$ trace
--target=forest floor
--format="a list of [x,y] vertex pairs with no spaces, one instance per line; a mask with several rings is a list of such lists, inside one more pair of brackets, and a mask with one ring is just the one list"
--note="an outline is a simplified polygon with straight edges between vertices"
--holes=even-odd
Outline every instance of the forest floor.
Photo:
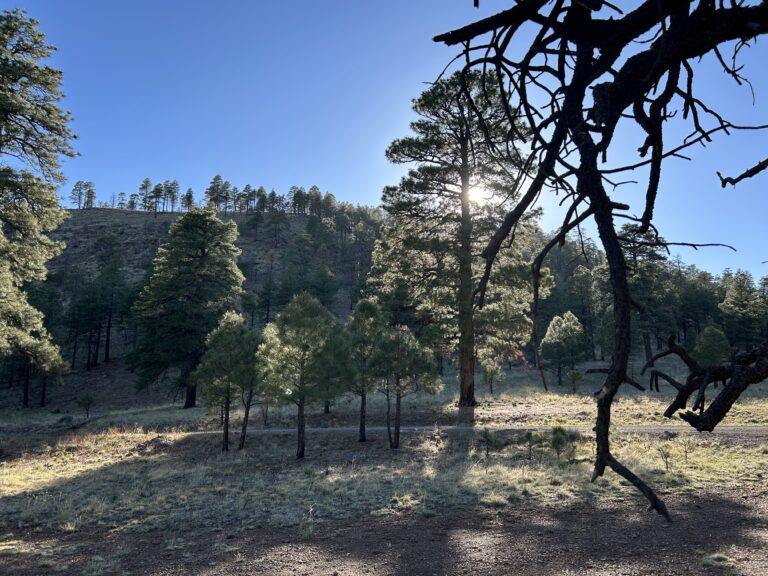
[[[450,389],[436,397],[407,399],[401,449],[389,450],[381,400],[374,398],[369,408],[369,442],[356,442],[356,398],[341,399],[327,415],[318,406],[311,415],[306,460],[294,460],[293,414],[287,409],[272,410],[267,430],[256,412],[245,450],[236,451],[237,427],[233,426],[233,451],[221,453],[217,417],[202,409],[181,410],[162,394],[134,398],[128,386],[114,387],[128,377],[117,364],[106,371],[84,375],[97,402],[90,420],[78,412],[67,390],[52,390],[48,409],[0,410],[0,563],[3,575],[40,574],[102,575],[127,574],[425,575],[430,574],[618,575],[675,574],[763,576],[768,573],[768,385],[756,386],[741,399],[724,425],[712,434],[699,434],[661,416],[671,392],[643,393],[627,390],[616,405],[613,444],[617,457],[650,483],[667,503],[674,521],[669,523],[650,511],[640,493],[611,473],[591,484],[594,404],[590,394],[598,380],[583,382],[577,394],[562,386],[547,394],[537,388],[534,371],[514,370],[493,396],[483,389],[477,409],[458,411]],[[551,428],[557,424],[570,428],[574,438],[558,453],[551,444]]]

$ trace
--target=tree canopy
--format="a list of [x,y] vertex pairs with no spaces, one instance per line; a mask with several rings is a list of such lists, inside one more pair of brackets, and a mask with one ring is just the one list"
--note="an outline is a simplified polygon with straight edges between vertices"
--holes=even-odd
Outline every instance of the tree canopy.
[[153,272],[133,308],[135,318],[142,331],[138,345],[129,358],[130,365],[139,372],[139,385],[146,385],[156,380],[172,368],[179,370],[179,382],[187,387],[185,407],[195,406],[196,387],[189,377],[204,354],[206,337],[215,328],[223,312],[239,309],[244,278],[236,262],[241,251],[234,244],[238,232],[235,222],[221,222],[213,209],[200,209],[194,208],[179,218],[171,227],[168,242],[160,247],[153,263]]
[[43,64],[55,49],[46,42],[44,34],[37,29],[38,22],[17,9],[0,14],[0,167],[0,356],[21,354],[46,371],[59,371],[65,369],[57,346],[51,343],[50,336],[44,326],[42,313],[29,303],[27,293],[28,283],[45,279],[47,261],[61,251],[62,245],[51,240],[48,236],[67,216],[59,205],[54,184],[63,182],[60,166],[61,156],[75,156],[70,143],[74,137],[69,127],[70,115],[60,108],[62,72]]

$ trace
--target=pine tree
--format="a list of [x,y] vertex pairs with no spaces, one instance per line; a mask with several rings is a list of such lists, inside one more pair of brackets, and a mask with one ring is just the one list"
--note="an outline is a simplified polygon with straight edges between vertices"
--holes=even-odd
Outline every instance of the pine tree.
[[558,384],[562,386],[562,367],[567,366],[574,369],[577,362],[585,359],[587,351],[583,328],[580,322],[572,312],[568,311],[561,316],[554,316],[541,343],[541,355],[543,360],[557,367]]
[[[75,156],[70,144],[73,136],[68,124],[71,117],[59,107],[62,73],[44,64],[55,49],[46,43],[44,35],[37,29],[38,22],[27,17],[24,11],[17,9],[0,13],[0,100],[3,110],[0,120],[0,218],[4,224],[0,228],[0,357],[22,355],[44,372],[64,370],[65,366],[43,323],[43,315],[29,303],[25,286],[32,281],[45,279],[47,261],[61,250],[62,246],[47,236],[65,219],[66,214],[59,204],[54,184],[63,182],[59,161],[61,156]],[[19,170],[4,164],[8,157],[13,158],[13,167],[20,161],[35,171]]]
[[723,315],[726,333],[730,342],[741,349],[746,349],[758,343],[761,331],[762,309],[760,295],[749,272],[742,270],[738,270],[723,281],[726,289],[724,299],[719,307]]
[[[380,391],[385,395],[387,404],[387,426],[390,448],[399,449],[400,441],[401,411],[402,399],[408,395],[421,391],[431,394],[437,393],[442,388],[442,382],[436,372],[435,360],[432,351],[420,344],[408,327],[401,326],[387,329],[380,342],[376,363],[384,376],[380,385]],[[391,415],[391,403],[394,398],[395,405],[394,426]]]
[[233,397],[239,396],[245,409],[238,449],[244,448],[250,411],[256,399],[270,394],[265,382],[260,376],[257,363],[257,351],[262,340],[260,332],[248,329],[245,320],[240,314],[231,311],[224,314],[216,327],[206,339],[206,351],[192,378],[202,389],[202,396],[210,410],[223,405],[224,417],[222,451],[229,451],[229,416]]
[[292,403],[297,407],[297,459],[305,458],[305,409],[307,405],[322,401],[329,401],[336,392],[327,386],[329,369],[336,357],[334,344],[338,343],[334,338],[340,331],[337,321],[327,309],[315,298],[305,293],[296,295],[278,316],[274,323],[268,324],[264,331],[264,342],[259,352],[263,377],[279,391],[279,400]]
[[240,251],[234,244],[237,236],[237,225],[233,222],[223,223],[212,209],[192,209],[171,225],[169,241],[159,249],[153,263],[153,273],[147,285],[143,289],[133,309],[136,322],[143,332],[136,348],[129,357],[129,364],[139,371],[139,385],[148,385],[173,368],[179,372],[179,383],[186,386],[185,408],[194,407],[196,402],[196,387],[189,377],[203,355],[206,337],[213,329],[225,311],[239,308],[244,277],[236,264]]
[[[434,276],[452,287],[451,306],[455,311],[454,330],[458,335],[460,394],[459,406],[474,406],[475,339],[476,331],[474,315],[478,264],[475,257],[477,201],[473,203],[473,191],[482,190],[497,197],[496,203],[505,203],[512,200],[516,189],[516,165],[502,166],[489,154],[486,137],[514,151],[514,143],[507,142],[508,130],[501,127],[506,121],[496,79],[474,72],[464,75],[457,73],[448,78],[438,81],[414,100],[413,108],[419,118],[411,123],[412,135],[394,141],[387,150],[387,158],[396,164],[416,164],[399,186],[386,188],[382,200],[387,213],[412,222],[405,242],[422,242],[422,249],[434,253],[436,266],[454,260]],[[485,119],[484,130],[477,118],[478,111]],[[471,94],[472,104],[466,96],[465,88]]]
[[84,195],[83,208],[87,209],[91,209],[95,207],[96,198],[95,187],[92,181],[88,181],[84,183]]
[[138,196],[139,194],[140,205],[141,209],[145,211],[151,211],[153,204],[152,189],[152,184],[149,178],[145,178],[141,183],[139,189]]
[[186,210],[187,211],[191,210],[194,206],[194,194],[192,188],[188,188],[184,195],[182,197],[181,202],[181,206],[182,210]]
[[369,300],[361,300],[357,304],[347,329],[349,344],[350,361],[353,372],[351,391],[360,396],[359,437],[360,442],[366,442],[366,413],[367,397],[374,389],[381,374],[378,351],[386,330],[386,323],[380,307],[375,303]]

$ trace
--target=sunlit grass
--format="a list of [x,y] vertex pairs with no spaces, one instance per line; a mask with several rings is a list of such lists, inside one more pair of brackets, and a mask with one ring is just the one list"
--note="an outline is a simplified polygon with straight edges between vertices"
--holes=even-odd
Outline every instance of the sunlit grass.
[[[219,453],[218,438],[177,433],[166,437],[172,444],[158,443],[154,433],[108,431],[68,437],[43,450],[0,463],[0,529],[42,530],[57,533],[106,529],[124,531],[216,529],[226,526],[244,529],[269,526],[301,525],[363,515],[438,515],[455,506],[479,505],[497,509],[525,500],[552,507],[579,500],[641,499],[639,493],[611,473],[591,485],[592,441],[587,437],[579,439],[571,456],[558,458],[547,444],[548,436],[529,453],[521,433],[497,433],[499,447],[486,452],[482,433],[461,430],[439,438],[432,434],[409,435],[401,452],[390,451],[380,442],[361,446],[351,443],[348,437],[323,439],[326,447],[310,445],[310,460],[300,463],[293,460],[293,438],[269,437],[241,452]],[[708,438],[681,436],[668,440],[642,435],[614,434],[615,455],[665,494],[683,494],[702,488],[708,490],[749,485],[764,486],[768,467],[768,456],[759,448],[722,445]],[[670,471],[657,450],[662,445],[669,454]]]

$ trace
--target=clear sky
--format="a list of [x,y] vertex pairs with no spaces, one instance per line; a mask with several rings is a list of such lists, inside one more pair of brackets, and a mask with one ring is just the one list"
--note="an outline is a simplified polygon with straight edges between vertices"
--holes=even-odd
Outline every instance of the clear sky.
[[[14,3],[0,1],[0,7],[24,7],[58,49],[52,64],[64,72],[65,108],[73,113],[79,157],[64,163],[69,182],[62,195],[78,180],[93,180],[100,200],[108,200],[113,192],[135,192],[145,176],[154,182],[175,178],[198,197],[217,172],[240,188],[247,183],[284,193],[291,185],[317,186],[344,201],[377,205],[382,187],[396,182],[405,169],[388,164],[383,154],[388,142],[405,134],[411,117],[410,100],[438,75],[456,51],[433,43],[432,36],[510,6],[506,0],[483,0],[478,11],[469,0],[153,0],[20,0]],[[672,161],[665,168],[656,222],[668,240],[729,243],[739,249],[738,253],[712,248],[697,252],[681,251],[683,259],[715,272],[727,266],[747,268],[757,277],[768,274],[766,228],[768,217],[768,174],[723,192],[714,171],[736,174],[768,155],[768,132],[726,139],[695,154],[696,162]],[[749,90],[736,86],[706,62],[699,76],[701,91],[715,105],[731,111],[734,122],[768,123],[768,109],[758,115]],[[757,102],[764,101],[768,87],[764,63],[768,55],[763,41],[744,62],[755,87]],[[621,195],[641,213],[641,191],[628,186]],[[550,209],[542,222],[547,229],[556,225],[556,213]],[[618,157],[638,148],[630,134]]]

